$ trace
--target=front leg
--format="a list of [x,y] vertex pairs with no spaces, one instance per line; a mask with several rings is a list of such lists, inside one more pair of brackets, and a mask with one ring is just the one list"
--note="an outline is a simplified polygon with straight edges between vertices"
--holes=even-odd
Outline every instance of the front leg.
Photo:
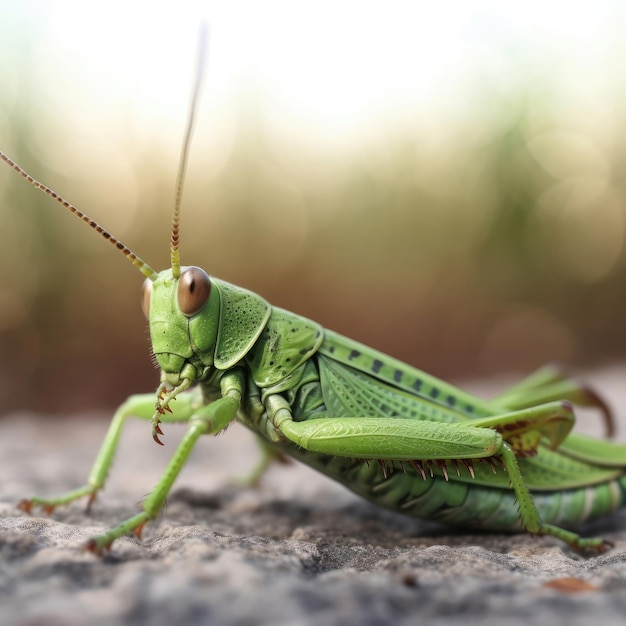
[[85,548],[97,554],[109,549],[114,540],[131,532],[140,539],[143,528],[147,522],[155,519],[161,510],[173,485],[200,436],[210,434],[216,434],[226,427],[235,417],[241,403],[243,384],[240,372],[232,371],[223,376],[220,383],[222,397],[197,409],[188,417],[189,429],[176,449],[166,469],[153,490],[142,503],[143,511],[103,534],[93,537]]
[[[58,497],[52,498],[33,497],[21,501],[18,507],[30,514],[35,506],[42,509],[50,515],[56,507],[68,504],[83,497],[87,497],[87,511],[89,511],[98,493],[104,486],[110,472],[121,437],[124,426],[128,418],[136,418],[144,420],[151,420],[154,413],[154,394],[141,394],[131,396],[118,408],[113,417],[106,435],[87,479],[86,484]],[[163,416],[162,421],[170,423],[189,421],[201,405],[201,396],[196,393],[187,393],[179,396],[171,412]]]

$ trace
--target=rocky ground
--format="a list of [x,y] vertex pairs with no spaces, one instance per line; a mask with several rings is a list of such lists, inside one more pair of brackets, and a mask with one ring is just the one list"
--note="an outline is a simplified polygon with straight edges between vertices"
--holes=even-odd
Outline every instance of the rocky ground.
[[[232,479],[251,470],[257,453],[253,439],[242,427],[233,427],[224,435],[201,442],[184,471],[161,519],[146,528],[142,543],[133,538],[120,539],[102,560],[80,549],[88,538],[134,513],[136,503],[153,486],[173,447],[180,427],[167,426],[164,449],[153,444],[147,423],[129,423],[109,484],[87,516],[78,503],[56,511],[52,517],[28,516],[14,507],[24,495],[55,495],[83,483],[108,423],[92,415],[62,419],[14,413],[0,419],[0,623],[61,625],[142,624],[313,624],[453,624],[510,625],[531,622],[574,626],[600,620],[604,626],[623,624],[626,613],[626,510],[588,529],[588,534],[600,534],[616,544],[609,553],[584,559],[552,538],[453,531],[384,511],[362,501],[328,479],[298,464],[272,468],[258,491],[235,486]],[[613,368],[593,373],[592,378],[616,408],[622,425],[619,438],[626,439],[626,368]]]

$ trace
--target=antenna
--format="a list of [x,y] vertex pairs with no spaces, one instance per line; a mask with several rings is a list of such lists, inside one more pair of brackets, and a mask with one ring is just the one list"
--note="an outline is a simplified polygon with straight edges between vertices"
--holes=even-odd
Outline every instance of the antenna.
[[196,115],[202,81],[204,76],[207,57],[208,29],[207,23],[203,22],[200,27],[198,41],[198,48],[195,75],[186,129],[181,152],[180,161],[175,190],[175,198],[172,222],[172,230],[170,244],[171,267],[173,276],[176,279],[180,277],[180,261],[179,240],[180,218],[184,183],[191,141]]
[[92,228],[113,245],[125,256],[148,278],[153,281],[157,278],[158,274],[140,258],[136,255],[124,244],[112,235],[95,221],[50,188],[36,180],[2,151],[0,151],[0,158],[10,166],[32,185],[46,194],[73,213]]

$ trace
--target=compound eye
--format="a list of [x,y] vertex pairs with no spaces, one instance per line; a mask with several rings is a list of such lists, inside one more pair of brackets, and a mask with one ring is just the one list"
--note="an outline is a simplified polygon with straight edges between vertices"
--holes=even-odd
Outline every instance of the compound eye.
[[204,307],[210,295],[211,289],[211,284],[209,276],[201,269],[197,267],[189,267],[182,272],[179,280],[178,289],[178,304],[183,314],[189,317],[194,315]]
[[146,318],[149,319],[150,311],[150,303],[152,291],[152,281],[149,279],[147,277],[142,286],[141,300],[141,304],[142,310]]

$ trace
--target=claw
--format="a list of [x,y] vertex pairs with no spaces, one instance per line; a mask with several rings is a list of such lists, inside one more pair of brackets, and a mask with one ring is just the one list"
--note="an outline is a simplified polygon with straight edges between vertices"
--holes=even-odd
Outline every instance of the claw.
[[577,541],[568,542],[571,548],[584,555],[589,555],[590,553],[603,554],[615,547],[614,543],[610,541],[601,539],[593,540],[580,539]]
[[23,499],[15,506],[19,509],[25,512],[30,515],[32,515],[32,509],[33,505],[32,500],[27,499]]
[[97,538],[92,538],[85,543],[82,550],[90,552],[98,557],[102,557],[105,551],[110,551],[112,542],[109,542],[103,545],[98,542]]
[[39,503],[35,504],[32,500],[28,499],[24,499],[17,504],[17,508],[25,512],[30,515],[33,515],[33,506],[39,506],[46,515],[51,515],[54,511],[57,505],[51,504],[45,504]]
[[85,511],[88,515],[91,511],[91,508],[95,500],[96,500],[97,492],[94,491],[89,495],[86,506]]
[[164,444],[159,438],[159,436],[157,432],[153,429],[152,437],[155,442],[160,445],[163,446]]
[[140,541],[142,537],[142,533],[146,523],[145,521],[138,526],[132,530],[133,533],[135,537]]
[[603,553],[614,548],[615,544],[612,542],[607,540],[603,540],[602,543],[597,549],[599,553]]
[[153,439],[156,443],[160,445],[164,445],[162,441],[159,439],[159,435],[163,435],[163,431],[160,427],[160,421],[158,417],[159,416],[155,416],[153,423],[152,434]]

